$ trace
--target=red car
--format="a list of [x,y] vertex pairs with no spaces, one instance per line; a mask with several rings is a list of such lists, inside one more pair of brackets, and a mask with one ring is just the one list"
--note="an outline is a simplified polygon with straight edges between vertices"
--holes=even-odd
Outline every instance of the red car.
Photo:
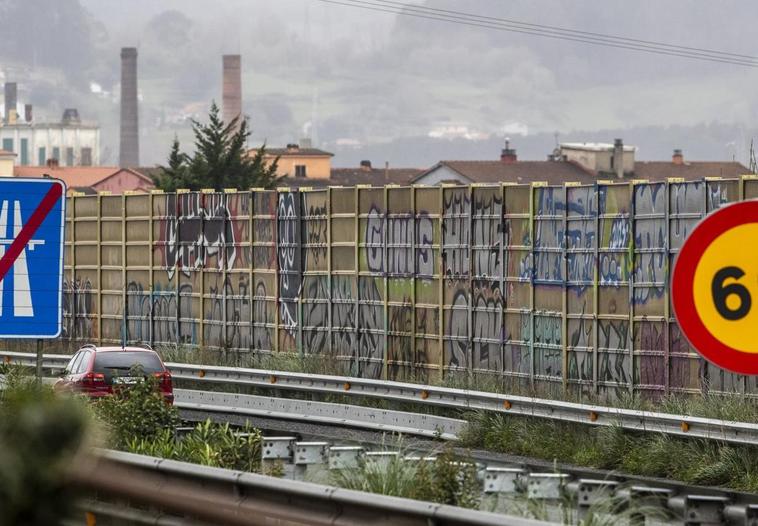
[[134,384],[141,379],[130,375],[134,366],[140,366],[145,374],[151,374],[158,378],[159,389],[168,403],[172,404],[174,399],[171,375],[156,352],[151,349],[142,347],[97,347],[93,345],[84,345],[70,360],[63,375],[54,385],[54,390],[74,392],[95,398],[112,394],[114,386]]

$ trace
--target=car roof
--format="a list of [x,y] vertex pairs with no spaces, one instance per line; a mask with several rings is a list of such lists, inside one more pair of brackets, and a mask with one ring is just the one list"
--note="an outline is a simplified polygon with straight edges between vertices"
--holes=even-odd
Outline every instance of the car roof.
[[155,353],[155,351],[151,349],[143,347],[127,346],[106,346],[100,347],[92,345],[90,346],[84,346],[79,350],[91,350],[99,353],[102,352],[117,352],[121,351],[138,352],[146,352]]

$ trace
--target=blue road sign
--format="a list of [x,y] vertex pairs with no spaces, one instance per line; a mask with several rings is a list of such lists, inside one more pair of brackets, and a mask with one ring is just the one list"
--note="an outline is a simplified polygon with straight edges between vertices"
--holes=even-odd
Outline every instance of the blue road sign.
[[62,293],[65,211],[65,186],[63,182],[55,179],[42,178],[38,179],[0,178],[0,338],[54,338],[60,335],[62,327]]

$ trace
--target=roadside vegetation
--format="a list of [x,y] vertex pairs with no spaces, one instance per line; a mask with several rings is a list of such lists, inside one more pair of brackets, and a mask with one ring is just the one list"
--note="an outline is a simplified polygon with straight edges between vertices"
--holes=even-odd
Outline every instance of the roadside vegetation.
[[19,368],[2,365],[0,369],[1,382],[0,399],[0,526],[12,525],[45,526],[59,524],[61,519],[73,511],[73,493],[63,482],[64,475],[76,456],[87,444],[91,423],[85,407],[73,398],[55,396],[51,389],[39,385]]
[[[22,368],[1,366],[2,386],[0,396],[0,526],[15,524],[44,525],[62,523],[62,517],[73,516],[77,496],[63,484],[66,471],[82,451],[96,445],[152,456],[250,472],[261,472],[261,432],[253,427],[237,428],[205,421],[180,436],[175,430],[179,420],[177,410],[165,403],[152,378],[94,402],[86,402],[78,397],[58,396],[47,386],[39,384]],[[362,460],[357,469],[328,472],[327,482],[345,488],[475,509],[484,509],[535,518],[545,518],[556,511],[522,494],[510,497],[497,508],[483,498],[476,465],[470,454],[449,444],[440,444],[422,458],[403,462],[402,457],[420,454],[406,448],[401,438],[384,448],[400,453],[387,464]],[[582,451],[594,459],[610,464],[619,447],[601,443],[615,436],[596,436],[591,450],[582,449],[579,436],[569,435],[569,443],[564,429],[536,428],[511,429],[505,422],[488,421],[485,414],[474,420],[486,428],[468,438],[473,445],[484,439],[492,449],[509,449],[511,444],[518,444],[523,454],[551,456],[563,449],[563,456],[574,458]],[[558,507],[562,523],[581,525],[611,524],[625,513],[612,498],[595,506],[586,518],[578,519],[571,499],[567,497]],[[739,458],[724,458],[724,469],[733,469]],[[548,445],[532,440],[534,436],[555,437]],[[284,470],[272,470],[268,475],[283,476]],[[660,508],[646,513],[664,513]],[[644,457],[640,450],[634,458]]]
[[758,447],[733,445],[717,441],[694,438],[686,439],[658,433],[632,433],[617,427],[597,427],[574,423],[490,413],[474,413],[467,416],[469,424],[461,439],[461,444],[467,447],[608,470],[615,470],[621,473],[670,479],[696,485],[720,486],[736,490],[758,492]]
[[219,424],[208,421],[199,423],[189,432],[178,436],[176,429],[180,422],[177,408],[166,404],[157,388],[157,380],[149,375],[146,380],[116,392],[113,396],[104,397],[92,404],[95,418],[104,424],[107,431],[106,440],[109,447],[129,452],[223,468],[255,472],[260,466],[261,432],[253,427],[233,428],[226,424]]
[[357,469],[345,470],[334,470],[330,472],[330,480],[332,484],[343,488],[463,507],[478,509],[481,501],[481,484],[477,478],[477,468],[470,456],[457,454],[449,444],[428,453],[426,457],[420,457],[410,461],[402,460],[406,455],[413,454],[405,449],[401,439],[391,449],[399,452],[398,456],[383,464],[362,459]]

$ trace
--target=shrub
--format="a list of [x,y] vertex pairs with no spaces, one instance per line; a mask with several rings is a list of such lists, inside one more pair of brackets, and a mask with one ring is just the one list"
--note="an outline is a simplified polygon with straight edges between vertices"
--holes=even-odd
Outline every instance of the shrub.
[[[93,404],[95,413],[107,426],[109,433],[109,441],[112,447],[122,449],[133,440],[152,439],[157,437],[166,430],[173,430],[179,422],[178,411],[172,406],[166,403],[158,388],[157,379],[149,375],[145,379],[127,387],[115,390],[113,395],[100,398]],[[145,376],[139,371],[132,371],[132,376]]]
[[163,429],[156,435],[142,438],[134,437],[124,446],[128,452],[224,468],[253,472],[260,470],[261,438],[260,431],[247,425],[238,431],[225,424],[214,424],[209,420],[198,424],[190,433],[179,439],[171,429]]
[[32,379],[24,377],[7,368],[6,382],[0,394],[0,526],[20,524],[35,526],[60,524],[70,511],[75,498],[61,481],[72,459],[82,446],[88,426],[87,414],[81,403],[73,398],[56,396],[49,387],[40,385]]

